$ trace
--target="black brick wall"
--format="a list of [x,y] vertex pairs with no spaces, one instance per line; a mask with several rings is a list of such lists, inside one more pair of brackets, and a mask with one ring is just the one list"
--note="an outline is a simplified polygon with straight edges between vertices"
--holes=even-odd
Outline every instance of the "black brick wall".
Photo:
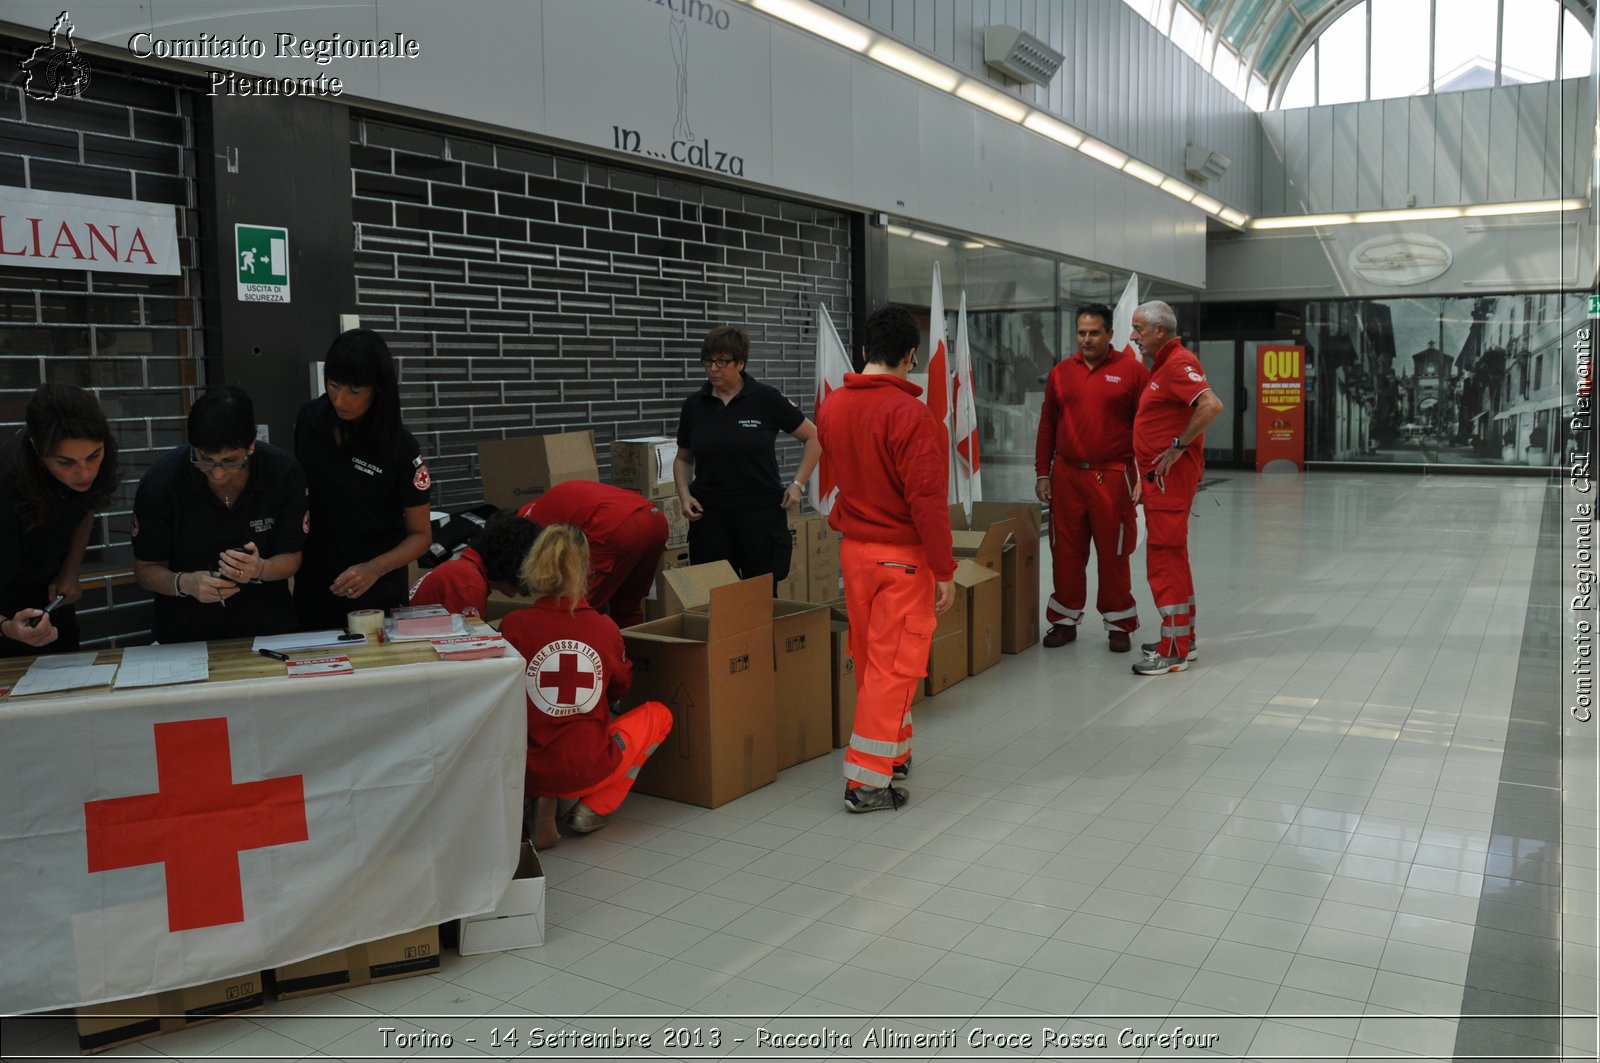
[[[475,450],[479,441],[542,432],[594,428],[603,475],[609,468],[609,444],[617,438],[674,432],[681,400],[704,379],[697,360],[700,340],[712,325],[735,322],[751,330],[751,374],[779,387],[811,414],[816,305],[825,302],[839,328],[851,322],[850,218],[842,212],[518,146],[358,118],[351,123],[358,307],[363,323],[386,334],[401,363],[406,421],[429,457],[437,504],[450,507],[482,499]],[[792,472],[799,445],[785,439],[779,461]]]
[[[84,599],[78,608],[87,645],[148,641],[149,596],[132,582],[130,536],[132,498],[139,479],[154,457],[183,441],[187,408],[203,378],[199,301],[199,251],[195,191],[193,96],[177,86],[94,57],[91,82],[83,98],[40,101],[27,98],[18,79],[0,85],[0,184],[43,190],[175,204],[180,254],[187,268],[177,277],[0,267],[0,440],[19,429],[28,394],[45,380],[87,387],[98,395],[120,444],[123,486],[112,506],[98,521],[85,562]],[[0,68],[13,72],[33,45],[0,36]]]

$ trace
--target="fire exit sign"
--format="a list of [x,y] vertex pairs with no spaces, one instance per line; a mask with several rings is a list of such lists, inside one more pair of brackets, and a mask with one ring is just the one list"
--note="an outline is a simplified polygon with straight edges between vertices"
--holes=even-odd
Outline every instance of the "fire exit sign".
[[243,302],[261,302],[290,303],[290,292],[288,248],[288,232],[286,228],[254,225],[235,224],[235,259],[238,299]]

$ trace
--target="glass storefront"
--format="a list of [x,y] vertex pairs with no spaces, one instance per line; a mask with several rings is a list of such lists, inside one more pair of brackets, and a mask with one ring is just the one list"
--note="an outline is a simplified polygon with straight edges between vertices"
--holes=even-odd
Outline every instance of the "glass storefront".
[[[947,342],[954,346],[961,295],[966,295],[968,339],[973,361],[985,498],[1000,500],[1033,500],[1034,448],[1043,396],[1043,383],[1054,364],[1076,350],[1075,311],[1081,305],[1098,302],[1113,306],[1127,283],[1129,273],[1095,265],[1017,251],[988,242],[926,230],[889,227],[889,302],[912,310],[922,323],[926,353],[934,262],[940,266]],[[1195,314],[1195,292],[1141,278],[1140,299],[1162,298],[1173,304],[1182,329]]]

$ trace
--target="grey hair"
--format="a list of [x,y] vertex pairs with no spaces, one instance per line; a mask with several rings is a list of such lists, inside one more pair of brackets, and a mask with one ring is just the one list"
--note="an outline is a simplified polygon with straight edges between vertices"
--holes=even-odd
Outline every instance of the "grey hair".
[[1139,305],[1135,311],[1145,317],[1147,324],[1160,326],[1164,328],[1168,335],[1177,335],[1177,323],[1175,313],[1169,305],[1163,301],[1153,300]]

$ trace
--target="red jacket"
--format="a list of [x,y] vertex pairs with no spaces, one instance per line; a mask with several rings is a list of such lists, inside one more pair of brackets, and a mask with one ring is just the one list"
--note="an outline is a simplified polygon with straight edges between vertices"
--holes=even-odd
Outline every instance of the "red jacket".
[[848,374],[843,387],[832,392],[819,409],[816,421],[822,446],[840,491],[828,521],[833,528],[856,541],[922,545],[936,580],[949,581],[955,572],[948,504],[949,458],[942,429],[929,408],[919,400],[922,388],[893,374]]
[[655,504],[632,490],[592,481],[573,480],[554,485],[519,510],[517,515],[542,525],[560,523],[578,526],[590,541],[591,549],[603,544],[624,520],[639,510],[650,508]]
[[[1211,390],[1198,358],[1175,338],[1168,341],[1155,356],[1148,383],[1142,394],[1135,421],[1133,435],[1135,456],[1140,468],[1147,469],[1187,426],[1193,415],[1193,404],[1202,393]],[[1182,458],[1203,467],[1204,434],[1190,442]]]
[[417,605],[436,604],[466,616],[481,617],[485,612],[490,588],[482,558],[474,549],[467,548],[460,557],[437,566],[427,572],[412,591],[409,604]]
[[500,632],[526,661],[528,740],[526,779],[532,795],[558,797],[578,793],[608,777],[623,754],[609,736],[610,702],[626,693],[631,683],[631,664],[625,656],[622,636],[615,623],[580,601],[574,614],[567,598],[541,598],[530,607],[512,612],[502,620]]
[[1036,476],[1048,476],[1054,460],[1093,466],[1125,465],[1133,459],[1132,428],[1142,391],[1150,378],[1140,359],[1126,352],[1110,352],[1091,368],[1079,352],[1055,366],[1048,377],[1036,443]]

